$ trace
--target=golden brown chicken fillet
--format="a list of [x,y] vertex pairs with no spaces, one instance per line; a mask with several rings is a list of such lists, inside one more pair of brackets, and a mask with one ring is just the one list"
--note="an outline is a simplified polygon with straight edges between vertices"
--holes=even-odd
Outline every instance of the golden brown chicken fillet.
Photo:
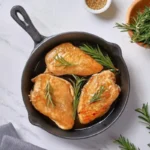
[[56,47],[46,54],[45,60],[48,70],[55,75],[60,76],[58,75],[72,74],[82,76],[86,76],[94,74],[100,72],[103,68],[103,66],[101,65],[92,58],[77,47],[74,46],[70,43],[65,43],[61,44]]
[[113,73],[110,71],[104,71],[100,73],[93,75],[86,84],[83,88],[81,94],[78,107],[78,113],[79,119],[82,124],[86,124],[90,122],[99,117],[103,116],[109,109],[112,104],[117,98],[119,95],[120,91],[120,87],[116,84],[115,85],[116,79],[114,73]]
[[41,74],[31,80],[35,83],[33,91],[31,91],[30,96],[31,101],[33,105],[39,112],[48,117],[56,123],[61,129],[68,130],[72,128],[74,124],[73,111],[73,100],[74,96],[73,89],[72,85],[67,81],[58,77],[53,76],[48,74]]

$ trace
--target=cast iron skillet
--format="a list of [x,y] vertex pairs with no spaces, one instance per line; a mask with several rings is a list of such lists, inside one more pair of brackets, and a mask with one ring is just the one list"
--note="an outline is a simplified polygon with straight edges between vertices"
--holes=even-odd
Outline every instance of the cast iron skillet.
[[[35,45],[34,49],[27,62],[23,72],[22,79],[22,84],[21,86],[22,90],[22,94],[25,105],[28,112],[29,120],[32,124],[41,128],[54,135],[64,138],[72,139],[76,139],[87,138],[98,134],[104,131],[109,127],[119,118],[123,111],[126,105],[128,100],[129,90],[129,76],[127,68],[122,56],[121,50],[119,46],[115,44],[110,43],[99,37],[85,32],[74,32],[62,33],[57,35],[49,36],[51,37],[46,37],[40,34],[33,25],[29,17],[24,9],[20,6],[14,6],[11,10],[11,15],[14,20],[31,36],[33,40]],[[108,53],[115,65],[120,71],[117,81],[121,88],[121,94],[117,100],[112,106],[108,113],[103,117],[98,119],[90,124],[86,126],[82,126],[76,125],[72,130],[68,131],[64,131],[58,128],[51,120],[44,116],[34,109],[32,105],[28,96],[33,86],[31,79],[37,75],[44,72],[45,68],[46,68],[44,60],[46,53],[59,44],[65,42],[70,42],[77,46],[81,45],[81,43],[98,44],[103,51]],[[19,12],[23,16],[24,20],[19,19],[18,14]]]

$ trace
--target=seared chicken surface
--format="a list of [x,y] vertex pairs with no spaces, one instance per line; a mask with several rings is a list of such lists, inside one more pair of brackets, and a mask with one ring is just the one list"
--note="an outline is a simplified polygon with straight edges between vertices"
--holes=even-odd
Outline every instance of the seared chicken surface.
[[45,60],[47,67],[48,71],[53,74],[58,76],[68,74],[72,74],[82,76],[86,76],[94,74],[100,72],[103,68],[103,66],[97,62],[92,58],[77,47],[74,46],[70,43],[64,43],[57,46],[49,52],[47,54],[45,58]]
[[[72,128],[74,124],[73,113],[73,100],[74,96],[73,89],[72,85],[67,81],[58,77],[53,76],[49,74],[41,74],[31,80],[35,83],[34,85],[34,89],[31,91],[30,96],[30,97],[32,104],[39,112],[48,117],[56,123],[61,129],[68,130]],[[47,95],[46,91],[48,92],[47,90],[49,90],[49,93],[54,106],[53,106],[51,102],[48,103]],[[50,87],[47,89],[47,84],[48,84],[52,87]]]
[[[100,73],[93,75],[85,85],[82,90],[79,102],[78,109],[78,113],[79,119],[82,124],[86,124],[94,120],[99,117],[103,116],[109,109],[113,102],[116,100],[119,95],[120,91],[120,87],[115,83],[116,81],[115,74],[110,71],[104,71]],[[93,96],[99,91],[101,92],[98,98],[95,102],[91,102]],[[100,91],[100,89],[104,89],[102,90]]]

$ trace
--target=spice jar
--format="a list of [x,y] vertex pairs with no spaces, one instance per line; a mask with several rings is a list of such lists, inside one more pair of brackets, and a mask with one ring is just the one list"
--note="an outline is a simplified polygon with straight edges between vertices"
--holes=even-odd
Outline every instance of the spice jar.
[[85,8],[90,12],[96,14],[97,14],[101,13],[105,11],[110,7],[112,0],[83,0]]

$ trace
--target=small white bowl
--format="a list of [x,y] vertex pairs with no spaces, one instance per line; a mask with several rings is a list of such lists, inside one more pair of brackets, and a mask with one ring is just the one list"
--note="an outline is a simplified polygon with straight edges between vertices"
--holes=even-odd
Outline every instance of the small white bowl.
[[97,10],[92,9],[86,4],[86,0],[83,0],[84,5],[86,9],[90,12],[94,14],[99,14],[104,12],[110,7],[112,0],[107,0],[107,1],[106,5],[102,8]]

